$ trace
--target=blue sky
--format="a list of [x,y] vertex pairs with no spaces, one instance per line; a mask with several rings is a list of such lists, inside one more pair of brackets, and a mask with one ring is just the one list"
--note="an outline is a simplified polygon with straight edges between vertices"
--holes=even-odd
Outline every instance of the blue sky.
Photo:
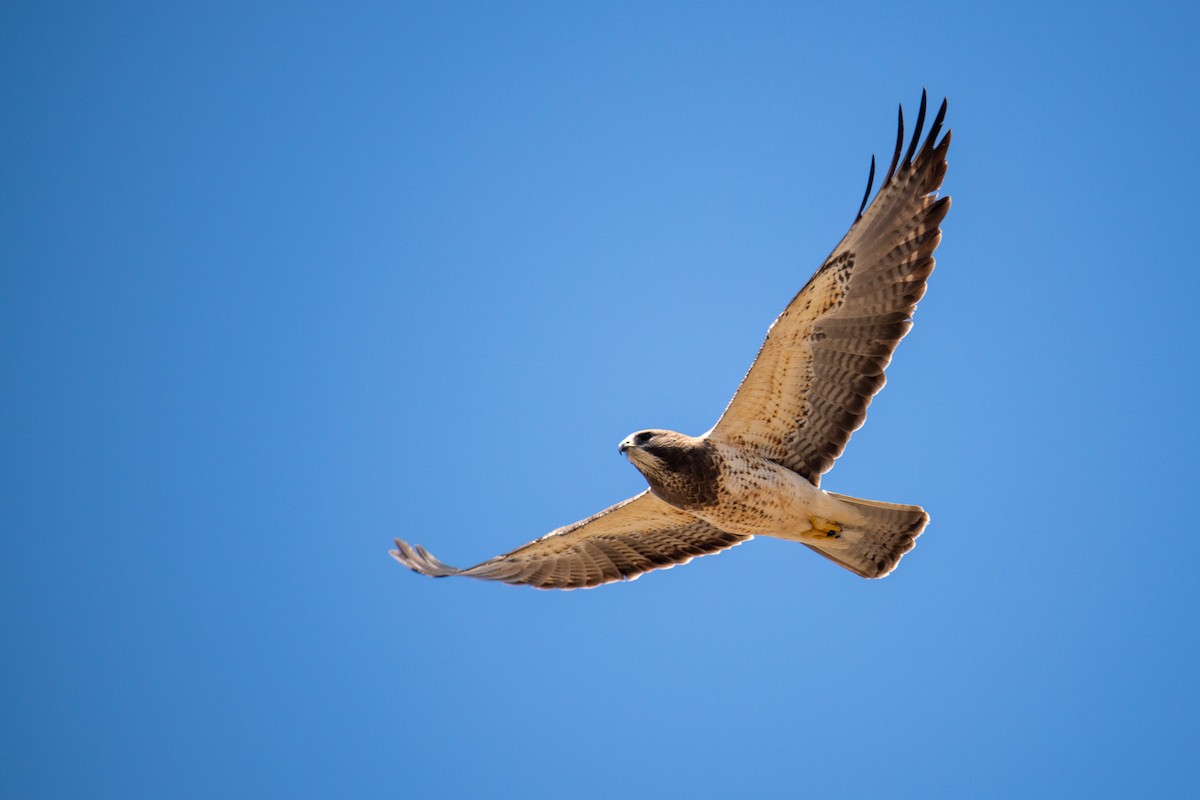
[[[844,797],[1183,796],[1192,786],[1198,700],[1195,375],[1197,268],[1191,237],[1198,164],[1196,13],[1178,4],[772,4],[130,3],[7,3],[0,28],[0,334],[0,521],[6,546],[0,565],[0,793],[7,797]],[[926,506],[934,520],[914,551],[886,581],[864,582],[794,545],[766,539],[628,584],[565,594],[412,575],[385,555],[393,535],[423,543],[452,564],[475,563],[642,490],[642,478],[615,450],[621,437],[647,426],[701,433],[717,419],[774,317],[840,238],[857,210],[871,153],[890,154],[897,102],[914,108],[922,87],[949,100],[951,209],[930,288],[867,421],[823,485],[837,492]]]

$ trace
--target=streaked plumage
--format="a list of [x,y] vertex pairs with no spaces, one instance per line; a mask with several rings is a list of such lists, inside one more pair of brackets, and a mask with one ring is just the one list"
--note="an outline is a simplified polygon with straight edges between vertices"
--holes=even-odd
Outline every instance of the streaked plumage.
[[868,207],[875,164],[855,224],[773,324],[754,363],[717,424],[700,438],[659,430],[640,431],[621,442],[620,449],[647,479],[650,489],[584,520],[556,530],[509,553],[462,570],[445,565],[422,548],[397,540],[392,556],[415,571],[435,577],[458,575],[545,588],[591,587],[686,562],[696,556],[717,552],[760,534],[800,542],[865,578],[887,575],[925,527],[928,517],[920,507],[863,500],[820,490],[820,479],[843,451],[852,432],[862,425],[871,399],[884,384],[884,371],[896,346],[911,327],[913,310],[924,293],[950,198],[935,195],[945,174],[950,132],[938,141],[947,106],[944,100],[923,145],[920,140],[927,104],[923,93],[914,136],[903,158],[904,128],[901,111],[895,154],[879,191]]

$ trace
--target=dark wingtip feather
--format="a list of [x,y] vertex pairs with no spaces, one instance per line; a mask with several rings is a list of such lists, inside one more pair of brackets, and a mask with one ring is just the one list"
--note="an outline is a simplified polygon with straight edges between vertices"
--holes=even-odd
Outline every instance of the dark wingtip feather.
[[937,138],[940,133],[947,112],[948,100],[944,98],[932,124],[928,135],[922,150],[937,146]]
[[911,164],[913,156],[920,141],[920,136],[922,131],[927,109],[927,94],[925,89],[923,89],[916,123],[914,127],[912,140],[904,157],[902,166],[907,167]]
[[880,187],[881,190],[887,186],[894,174],[899,162],[899,158],[902,151],[904,136],[903,108],[901,103],[898,113],[898,126],[897,139],[892,160],[887,173]]
[[863,212],[866,207],[871,191],[875,174],[876,164],[874,153],[871,159],[868,181],[866,189],[856,217],[856,221],[862,217]]

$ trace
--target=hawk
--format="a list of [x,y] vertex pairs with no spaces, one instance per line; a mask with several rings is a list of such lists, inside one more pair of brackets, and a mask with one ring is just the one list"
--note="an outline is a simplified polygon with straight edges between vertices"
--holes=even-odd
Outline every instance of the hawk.
[[448,566],[422,548],[397,539],[391,556],[416,572],[433,577],[462,576],[549,589],[584,588],[637,577],[646,572],[685,563],[696,557],[718,552],[760,535],[798,542],[866,579],[890,574],[930,519],[922,507],[866,500],[821,490],[820,479],[843,451],[851,434],[863,424],[870,401],[885,383],[884,371],[897,345],[910,329],[915,307],[925,291],[951,198],[936,196],[946,172],[950,130],[939,140],[947,107],[944,99],[924,143],[920,142],[927,102],[923,92],[914,133],[906,151],[902,107],[893,159],[878,191],[868,207],[875,175],[875,157],[857,217],[843,239],[770,327],[760,352],[715,427],[698,437],[657,429],[641,430],[620,441],[619,449],[648,481],[649,489],[581,521],[557,529],[510,552],[465,569]]

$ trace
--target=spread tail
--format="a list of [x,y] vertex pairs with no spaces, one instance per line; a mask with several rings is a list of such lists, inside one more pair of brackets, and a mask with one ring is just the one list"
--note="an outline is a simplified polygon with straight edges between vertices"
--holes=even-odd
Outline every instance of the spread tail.
[[835,520],[841,529],[826,541],[805,544],[831,560],[865,578],[878,578],[889,574],[896,566],[902,556],[914,547],[916,537],[921,534],[930,518],[920,506],[894,504],[867,500],[831,493],[832,497],[851,506],[861,519],[853,521]]

